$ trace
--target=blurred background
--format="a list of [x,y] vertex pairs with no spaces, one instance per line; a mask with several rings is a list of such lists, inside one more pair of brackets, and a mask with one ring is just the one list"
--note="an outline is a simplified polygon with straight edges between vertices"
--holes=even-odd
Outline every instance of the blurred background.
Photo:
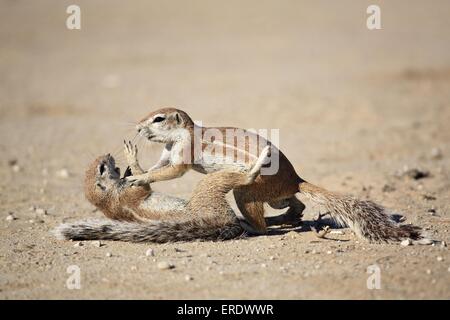
[[[83,197],[82,180],[85,167],[97,155],[111,151],[123,165],[122,141],[135,135],[134,124],[152,110],[165,106],[177,106],[207,126],[235,126],[245,128],[280,128],[280,146],[303,178],[332,189],[371,197],[401,209],[413,207],[409,212],[413,216],[430,207],[429,203],[414,203],[416,186],[397,187],[397,192],[386,194],[380,191],[394,171],[410,166],[426,166],[438,180],[421,182],[422,189],[440,196],[434,205],[447,212],[449,200],[448,188],[450,120],[450,2],[444,0],[346,1],[120,1],[104,0],[50,1],[0,0],[0,155],[2,180],[0,184],[0,208],[5,212],[26,212],[31,205],[44,206],[55,213],[55,224],[60,217],[87,216],[91,207]],[[184,196],[189,195],[193,185],[202,176],[190,173],[181,179],[157,184],[160,190]],[[150,166],[158,157],[161,147],[136,140],[139,144],[143,165]],[[68,30],[66,7],[75,3],[81,7],[81,30]],[[381,7],[381,30],[368,30],[366,9],[372,3]],[[6,239],[2,247],[11,245]]]
[[[450,73],[449,1],[376,1],[381,9],[382,30],[368,30],[366,25],[368,1],[245,1],[189,1],[135,1],[126,4],[120,1],[76,1],[81,9],[81,30],[68,30],[65,25],[67,7],[74,1],[23,1],[1,0],[0,110],[3,144],[38,146],[69,158],[75,153],[110,151],[119,147],[122,136],[134,132],[133,123],[160,106],[177,106],[207,125],[232,125],[248,128],[281,128],[281,147],[294,162],[311,170],[318,145],[328,144],[322,158],[354,159],[356,149],[361,157],[382,157],[391,148],[399,152],[407,140],[399,131],[411,122],[427,122],[438,130],[437,115],[448,110],[448,88]],[[382,154],[376,150],[377,144],[384,144]]]

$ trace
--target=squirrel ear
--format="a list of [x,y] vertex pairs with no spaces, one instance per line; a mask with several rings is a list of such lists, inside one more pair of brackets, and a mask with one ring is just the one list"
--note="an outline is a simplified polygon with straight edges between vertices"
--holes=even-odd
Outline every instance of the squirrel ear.
[[182,119],[177,111],[176,113],[175,111],[175,118],[178,124],[181,124],[182,123]]

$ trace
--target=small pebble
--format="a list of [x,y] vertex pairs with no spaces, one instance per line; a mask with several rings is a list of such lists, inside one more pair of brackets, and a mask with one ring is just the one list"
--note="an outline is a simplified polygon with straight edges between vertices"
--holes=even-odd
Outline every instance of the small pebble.
[[443,261],[443,257],[442,256],[438,256],[437,259],[438,263],[439,262]]
[[269,259],[270,260],[275,260],[275,257],[274,256],[270,256]]
[[69,178],[70,175],[68,170],[64,168],[60,170],[59,169],[56,173],[56,176],[60,178],[65,179]]
[[193,277],[189,275],[185,275],[184,279],[186,280],[184,281],[192,281],[193,279]]
[[261,266],[262,268],[266,268],[268,266],[264,263],[262,263]]
[[83,246],[83,243],[81,242],[76,242],[73,246],[75,247],[79,247]]
[[428,275],[431,274],[431,270],[429,269],[427,269],[426,272]]
[[402,173],[399,174],[402,176],[406,176],[412,179],[417,180],[429,177],[430,176],[430,172],[428,170],[424,170],[419,168],[409,168],[406,166],[405,166]]
[[441,248],[445,248],[447,245],[445,241],[441,241],[441,246],[440,244]]
[[162,261],[157,264],[157,268],[161,270],[167,270],[175,268],[173,267],[175,266],[165,261]]
[[330,250],[331,251],[327,251],[327,254],[332,254],[332,251]]
[[36,214],[41,215],[47,215],[47,211],[46,210],[41,208],[38,208],[35,210]]
[[151,248],[150,248],[146,251],[145,255],[146,253],[146,256],[154,256],[154,250]]
[[107,252],[106,255],[106,257],[112,257],[112,254],[109,252]]
[[21,171],[21,167],[18,165],[16,164],[12,166],[12,171],[15,173],[17,173]]
[[102,245],[101,241],[94,241],[93,240],[92,245],[96,247],[101,247]]
[[433,148],[431,151],[431,158],[436,160],[441,159],[442,159],[443,155],[441,149],[439,148]]
[[404,246],[408,246],[412,244],[412,241],[410,239],[406,239],[406,240],[401,241],[401,245]]
[[6,221],[12,221],[16,219],[12,213],[9,213],[6,218]]
[[135,266],[131,266],[131,268],[129,268],[133,271],[136,271],[137,269],[137,267]]

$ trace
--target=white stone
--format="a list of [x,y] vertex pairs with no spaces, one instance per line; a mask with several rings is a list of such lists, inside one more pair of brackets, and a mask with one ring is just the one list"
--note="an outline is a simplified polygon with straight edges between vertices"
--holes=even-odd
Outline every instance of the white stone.
[[94,241],[93,240],[92,245],[96,247],[101,247],[102,245],[101,241]]
[[157,264],[158,269],[162,270],[166,270],[174,268],[174,265],[173,265],[166,261],[162,261]]
[[408,246],[412,244],[412,241],[410,239],[406,239],[406,240],[401,241],[401,245],[404,246]]
[[64,168],[59,170],[56,173],[57,177],[65,179],[69,178],[70,175],[68,170]]
[[46,215],[47,213],[47,211],[46,210],[41,208],[38,208],[35,210],[36,214],[41,215]]

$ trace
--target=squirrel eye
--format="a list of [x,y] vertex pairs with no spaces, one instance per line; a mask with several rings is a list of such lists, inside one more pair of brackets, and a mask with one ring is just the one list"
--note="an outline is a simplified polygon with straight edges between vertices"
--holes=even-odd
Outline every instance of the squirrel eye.
[[100,175],[104,175],[103,174],[105,171],[105,165],[106,164],[102,163],[99,168]]
[[156,117],[153,121],[153,123],[160,122],[164,121],[166,119],[163,117],[157,116],[159,117]]

